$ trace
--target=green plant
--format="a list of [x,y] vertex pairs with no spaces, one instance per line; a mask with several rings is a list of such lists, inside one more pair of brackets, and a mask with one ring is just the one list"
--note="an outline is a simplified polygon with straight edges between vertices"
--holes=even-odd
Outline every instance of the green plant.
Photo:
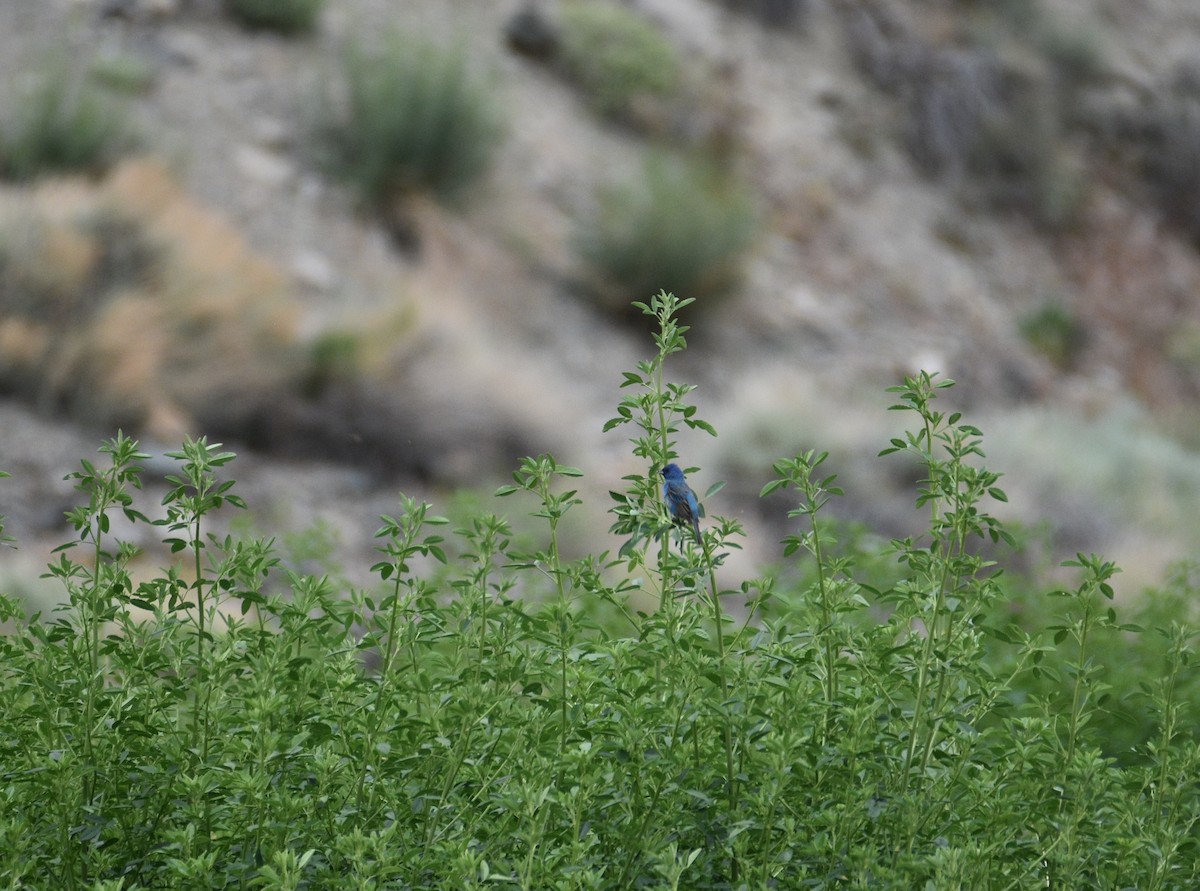
[[[480,509],[453,527],[424,501],[403,496],[379,529],[378,583],[353,592],[281,565],[270,541],[217,532],[224,509],[242,507],[226,474],[233,455],[202,439],[184,442],[158,518],[141,506],[141,451],[119,435],[73,475],[84,501],[69,514],[77,539],[60,548],[50,569],[67,596],[53,617],[24,616],[12,598],[0,597],[0,704],[0,880],[9,887],[130,888],[733,889],[739,887],[1193,889],[1200,878],[1200,789],[1196,789],[1194,576],[1185,570],[1145,617],[1163,626],[1142,694],[1152,723],[1127,760],[1103,753],[1098,728],[1113,681],[1102,666],[1106,642],[1143,634],[1115,616],[1112,563],[1080,554],[1075,584],[1053,594],[1055,621],[1026,628],[992,620],[1007,593],[997,565],[980,551],[1009,541],[987,505],[1006,498],[983,463],[982,433],[940,404],[951,384],[921,372],[893,390],[909,427],[884,449],[919,465],[918,530],[871,556],[891,565],[872,588],[824,512],[840,491],[818,451],[780,460],[763,491],[797,498],[784,553],[804,563],[809,584],[786,588],[767,575],[727,589],[720,579],[744,532],[736,520],[709,513],[701,542],[675,534],[661,500],[658,469],[695,434],[716,435],[688,399],[694,387],[671,380],[670,362],[687,344],[677,314],[691,303],[661,292],[639,307],[658,324],[654,356],[623,375],[623,395],[606,429],[628,429],[637,467],[611,493],[616,552],[600,548],[573,559],[559,546],[565,524],[581,501],[574,482],[583,472],[544,455],[524,460],[500,496],[530,500],[541,543],[515,552],[509,521]],[[145,556],[117,533],[147,527],[165,534],[165,547]],[[703,498],[717,508],[718,483]]]
[[306,33],[314,29],[324,5],[324,0],[223,0],[225,11],[247,27],[272,30],[286,34]]
[[641,100],[661,101],[669,99],[680,84],[682,75],[681,65],[675,48],[654,25],[635,12],[619,6],[576,1],[564,5],[562,12],[562,45],[560,57],[566,75],[579,85],[598,114],[632,123],[636,118],[636,104]]
[[393,32],[377,46],[353,45],[344,57],[345,97],[326,106],[322,127],[329,169],[355,187],[364,203],[386,209],[398,195],[424,188],[447,200],[459,196],[486,171],[501,135],[497,102],[491,90],[469,70],[467,54],[461,49],[449,49]]
[[359,375],[361,344],[360,338],[351,332],[335,330],[324,333],[311,344],[307,372],[302,384],[303,391],[313,397],[319,396],[335,385],[353,380]]
[[745,254],[755,233],[755,217],[750,198],[733,182],[700,166],[656,156],[650,158],[636,178],[601,193],[598,214],[580,222],[574,241],[576,251],[591,272],[600,301],[614,311],[624,311],[636,296],[652,292],[657,282],[669,282],[672,290],[696,298],[705,309],[730,292],[739,279]]
[[1086,341],[1086,335],[1082,324],[1059,303],[1051,301],[1019,321],[1019,332],[1032,347],[1042,353],[1054,364],[1065,369],[1071,368],[1077,361]]
[[52,59],[19,96],[10,96],[0,120],[0,176],[17,180],[27,180],[46,172],[59,171],[97,172],[107,166],[121,153],[132,147],[135,141],[123,107],[95,87],[87,78],[77,75],[66,62]]
[[[1144,763],[1150,754],[1149,744],[1166,729],[1172,737],[1200,740],[1200,713],[1181,705],[1200,700],[1200,677],[1186,668],[1177,651],[1196,625],[1197,564],[1186,562],[1175,567],[1163,586],[1143,592],[1136,603],[1124,610],[1128,622],[1118,623],[1113,612],[1093,610],[1093,626],[1089,628],[1087,646],[1094,658],[1088,668],[1103,694],[1088,722],[1105,755],[1129,763]],[[1047,598],[1032,595],[1025,581],[1005,585],[1006,597],[995,604],[991,621],[998,625],[1013,624],[1029,634],[1045,628],[1054,631],[1054,646],[1043,652],[1036,670],[1019,675],[1011,695],[1014,700],[1037,699],[1066,703],[1068,688],[1063,680],[1075,675],[1071,650],[1077,643],[1070,617],[1072,601],[1065,595]],[[998,645],[992,656],[995,665],[1004,665],[1007,653]],[[1162,709],[1163,694],[1170,700],[1169,716]],[[1146,633],[1132,633],[1130,629],[1147,629]]]
[[140,95],[149,92],[155,80],[157,73],[155,66],[147,59],[137,55],[122,53],[109,53],[96,58],[91,65],[90,74],[100,84],[118,93],[129,95]]

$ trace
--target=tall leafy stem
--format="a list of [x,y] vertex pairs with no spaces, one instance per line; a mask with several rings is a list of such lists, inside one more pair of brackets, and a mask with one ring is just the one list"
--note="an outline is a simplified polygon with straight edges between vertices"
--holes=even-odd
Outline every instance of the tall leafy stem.
[[659,473],[666,464],[678,457],[674,439],[682,425],[716,435],[711,425],[697,417],[697,407],[684,401],[696,386],[671,383],[665,379],[665,365],[669,357],[686,349],[684,335],[689,329],[675,319],[679,311],[695,301],[659,291],[648,304],[635,301],[634,305],[657,324],[653,335],[657,352],[652,359],[639,361],[635,372],[625,372],[621,389],[633,389],[619,401],[616,416],[603,425],[606,432],[627,424],[634,424],[641,431],[631,439],[634,455],[648,461],[648,473],[625,476],[627,491],[610,493],[616,504],[611,510],[617,517],[611,531],[626,538],[619,553],[627,559],[631,571],[650,568],[646,563],[646,551],[641,544],[657,537],[659,545],[657,568],[660,584],[660,610],[667,610],[672,596],[675,565],[670,558],[670,536],[662,533],[670,530],[671,522],[662,500]]
[[502,498],[518,491],[529,491],[539,500],[540,506],[533,516],[547,520],[550,530],[550,540],[547,550],[525,557],[514,556],[513,566],[521,568],[536,568],[547,574],[553,581],[557,595],[552,617],[555,627],[559,659],[559,748],[565,748],[568,728],[568,666],[570,642],[572,638],[571,615],[567,586],[570,572],[560,553],[558,531],[560,521],[572,507],[582,503],[574,488],[557,494],[551,488],[556,477],[571,479],[583,477],[581,469],[558,464],[548,453],[534,458],[525,458],[513,476],[516,484],[502,487],[495,494]]
[[1064,765],[1069,768],[1079,744],[1080,732],[1096,699],[1104,693],[1106,686],[1099,680],[1100,668],[1093,663],[1090,646],[1097,629],[1119,627],[1114,609],[1098,610],[1097,594],[1112,601],[1114,594],[1110,581],[1117,571],[1116,565],[1093,555],[1078,554],[1074,560],[1067,561],[1062,565],[1082,570],[1084,578],[1073,591],[1055,592],[1056,596],[1068,597],[1077,609],[1065,624],[1051,627],[1056,645],[1070,639],[1076,654],[1065,663],[1071,678],[1071,698],[1064,735]]
[[[371,630],[359,645],[363,647],[378,647],[380,654],[380,666],[373,694],[373,706],[367,713],[363,744],[363,753],[354,790],[359,807],[364,804],[367,780],[373,773],[384,746],[379,738],[384,716],[389,713],[388,701],[394,684],[402,620],[409,617],[415,603],[430,584],[416,575],[412,564],[417,558],[430,557],[443,564],[447,562],[442,546],[445,537],[435,532],[426,532],[427,528],[448,525],[448,519],[430,513],[432,505],[401,494],[402,512],[396,517],[385,515],[374,537],[382,542],[376,549],[387,557],[373,565],[372,569],[391,589],[376,609],[373,601],[367,597],[365,604],[371,611]],[[405,636],[411,650],[415,645],[416,630],[411,620]],[[414,671],[418,665],[418,658],[414,650],[411,654]]]
[[503,642],[492,639],[490,608],[493,592],[506,592],[514,583],[510,580],[492,582],[496,559],[506,557],[512,533],[507,521],[494,515],[487,514],[473,519],[470,526],[458,529],[456,533],[472,547],[462,555],[463,562],[471,568],[463,580],[451,582],[474,611],[473,619],[477,626],[477,635],[474,674],[475,684],[481,684],[483,670],[489,655],[489,647],[503,649]]
[[816,635],[820,642],[826,723],[838,693],[838,672],[839,638],[834,627],[837,614],[844,606],[835,601],[835,578],[848,569],[847,562],[832,560],[826,553],[827,538],[818,514],[833,496],[842,496],[842,490],[833,484],[837,476],[817,477],[817,471],[828,457],[828,453],[811,451],[776,462],[773,468],[778,477],[763,488],[759,496],[764,497],[779,489],[792,488],[797,490],[801,499],[798,507],[788,512],[790,518],[805,518],[811,529],[804,534],[787,536],[783,541],[785,557],[804,549],[814,558],[817,577],[816,584],[819,625]]
[[1157,629],[1167,642],[1164,670],[1149,692],[1161,722],[1158,737],[1149,744],[1153,775],[1149,782],[1150,800],[1153,806],[1155,843],[1162,856],[1156,858],[1152,872],[1145,880],[1145,887],[1154,891],[1170,886],[1171,864],[1177,861],[1186,845],[1196,845],[1195,827],[1200,820],[1200,813],[1186,811],[1184,788],[1200,766],[1200,746],[1194,741],[1179,740],[1188,702],[1180,697],[1180,682],[1194,655],[1197,632],[1178,621],[1172,621],[1168,627]]
[[1078,554],[1074,560],[1065,561],[1063,565],[1080,570],[1083,578],[1073,590],[1052,592],[1053,596],[1066,598],[1072,608],[1063,622],[1049,627],[1055,646],[1069,642],[1072,653],[1064,659],[1063,667],[1069,679],[1070,700],[1063,728],[1057,711],[1050,713],[1051,724],[1060,731],[1059,767],[1063,780],[1057,791],[1058,833],[1047,838],[1047,858],[1055,880],[1065,885],[1078,884],[1086,873],[1081,865],[1082,844],[1082,826],[1093,817],[1092,779],[1100,759],[1099,753],[1083,744],[1083,730],[1093,719],[1109,689],[1109,685],[1102,680],[1103,668],[1095,660],[1095,638],[1105,630],[1141,630],[1135,626],[1119,625],[1114,607],[1103,608],[1101,598],[1111,601],[1115,594],[1110,582],[1118,570],[1114,564],[1094,555]]
[[205,577],[204,556],[209,544],[217,542],[214,536],[205,535],[204,518],[225,505],[245,509],[245,501],[230,492],[235,484],[234,480],[218,481],[216,471],[237,457],[231,452],[221,452],[221,443],[209,443],[206,437],[186,439],[180,450],[165,454],[180,463],[180,472],[166,477],[171,486],[161,502],[166,508],[166,518],[154,522],[173,534],[164,540],[174,555],[186,551],[191,564],[192,582],[176,582],[192,595],[183,601],[184,607],[195,611],[195,670],[200,693],[192,723],[192,747],[204,764],[209,760],[209,714],[213,685],[207,682],[209,669],[207,653],[213,639],[212,630],[225,580],[219,574],[211,578]]
[[[682,584],[683,593],[697,593],[710,609],[716,644],[716,674],[721,696],[719,712],[725,761],[725,792],[730,814],[737,813],[738,789],[734,734],[727,661],[729,654],[725,633],[726,618],[715,573],[727,553],[721,549],[738,546],[734,540],[744,532],[737,521],[715,517],[711,528],[704,530],[698,543],[701,564],[691,556],[692,542],[686,530],[680,532],[681,547],[678,556],[671,554],[670,543],[674,527],[660,489],[660,471],[679,455],[674,438],[684,426],[716,436],[715,428],[697,416],[697,407],[685,401],[696,386],[669,382],[664,374],[668,358],[686,349],[685,333],[690,329],[677,321],[678,312],[693,302],[662,291],[652,297],[649,303],[633,303],[657,325],[653,335],[656,351],[653,359],[640,361],[635,372],[625,372],[621,388],[631,390],[618,402],[617,415],[604,425],[604,432],[632,423],[639,431],[631,440],[634,456],[648,460],[648,473],[625,476],[626,491],[609,493],[616,504],[610,511],[617,517],[610,531],[626,537],[620,551],[632,573],[642,568],[651,573],[656,568],[659,581],[659,611],[672,652],[679,646],[675,631],[677,587]],[[658,560],[653,569],[648,562],[649,541],[658,540]],[[702,593],[696,579],[701,573],[707,577],[707,592]],[[731,876],[737,878],[738,860],[731,854]],[[718,491],[723,484],[717,484],[706,491],[701,501]]]
[[[83,801],[89,802],[94,798],[98,765],[94,751],[98,703],[105,684],[104,670],[101,661],[101,634],[104,626],[115,618],[120,598],[129,594],[132,587],[127,563],[137,554],[136,548],[121,541],[114,552],[106,540],[111,528],[111,511],[119,510],[129,522],[147,519],[133,507],[131,489],[140,489],[142,468],[137,462],[150,457],[138,450],[137,442],[120,433],[100,447],[100,452],[109,456],[108,466],[100,469],[90,460],[82,460],[81,469],[68,475],[66,479],[75,481],[76,489],[86,494],[88,502],[69,511],[66,516],[79,538],[55,549],[61,558],[50,566],[48,574],[60,579],[68,591],[70,606],[79,618],[79,629],[84,651],[83,667],[86,673],[81,686],[84,692],[82,747],[87,770],[84,780]],[[65,552],[90,540],[91,548],[87,568],[70,560]]]
[[969,463],[984,456],[981,446],[982,434],[976,427],[962,422],[959,412],[945,413],[933,408],[938,392],[954,385],[952,380],[934,381],[934,375],[924,371],[888,391],[899,394],[899,400],[890,410],[915,412],[921,420],[916,430],[894,439],[880,454],[906,453],[924,467],[927,476],[919,483],[917,507],[929,506],[930,541],[923,545],[910,538],[893,542],[900,561],[913,569],[913,578],[897,594],[903,597],[914,596],[915,613],[903,612],[901,616],[923,635],[916,661],[916,684],[900,781],[901,788],[907,788],[914,771],[923,778],[940,737],[953,676],[954,648],[994,592],[977,577],[992,564],[968,548],[972,538],[1012,544],[1012,539],[996,519],[979,508],[985,496],[1004,503],[1007,495],[995,485],[1000,475]]

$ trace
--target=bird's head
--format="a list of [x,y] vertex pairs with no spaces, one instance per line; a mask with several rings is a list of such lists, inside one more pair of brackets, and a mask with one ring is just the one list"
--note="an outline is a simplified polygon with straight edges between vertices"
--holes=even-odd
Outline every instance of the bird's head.
[[684,480],[684,474],[678,465],[674,463],[669,463],[660,471],[663,478],[668,481],[680,481]]

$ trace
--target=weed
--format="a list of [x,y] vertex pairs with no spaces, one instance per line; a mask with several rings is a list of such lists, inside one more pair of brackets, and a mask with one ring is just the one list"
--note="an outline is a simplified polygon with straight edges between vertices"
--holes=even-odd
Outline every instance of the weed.
[[638,120],[638,103],[644,101],[659,102],[669,100],[681,82],[681,63],[673,46],[654,25],[635,12],[616,6],[576,1],[563,6],[561,59],[566,75],[578,84],[592,106],[602,116],[631,123]]
[[495,96],[468,68],[467,54],[393,32],[379,46],[352,45],[345,56],[344,69],[346,92],[341,101],[325,97],[322,128],[329,170],[352,185],[367,205],[385,210],[399,197],[414,190],[427,189],[443,199],[457,198],[486,171],[501,134]]
[[1019,330],[1027,342],[1061,369],[1070,369],[1075,365],[1086,342],[1086,333],[1081,322],[1059,303],[1050,301],[1020,321]]
[[157,71],[151,62],[137,55],[121,53],[110,53],[96,58],[91,67],[91,76],[100,84],[115,92],[127,95],[140,95],[149,92],[156,79]]
[[739,277],[745,253],[754,235],[755,221],[750,199],[729,179],[712,174],[707,168],[661,156],[651,156],[636,178],[602,192],[597,216],[582,222],[575,239],[575,249],[595,278],[596,290],[603,304],[614,311],[626,309],[634,296],[651,292],[657,281],[668,281],[673,290],[695,297],[705,309],[730,292]]
[[43,70],[37,72],[21,95],[10,97],[0,124],[0,176],[17,180],[27,180],[47,172],[62,171],[96,172],[105,168],[121,153],[132,147],[135,141],[123,107],[98,89],[87,78],[77,75],[65,61],[52,59]]

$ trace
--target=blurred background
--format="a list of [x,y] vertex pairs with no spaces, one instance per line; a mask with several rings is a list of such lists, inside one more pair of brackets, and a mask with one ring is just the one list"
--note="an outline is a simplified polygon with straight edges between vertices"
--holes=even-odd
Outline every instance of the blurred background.
[[152,515],[169,465],[159,457],[189,435],[206,435],[240,454],[229,471],[252,510],[239,520],[317,567],[339,565],[355,584],[371,565],[371,535],[401,489],[453,512],[520,510],[490,498],[523,456],[547,452],[585,471],[568,546],[578,552],[611,548],[607,492],[640,467],[621,431],[601,432],[621,396],[621,373],[654,352],[648,325],[629,306],[663,288],[688,298],[689,350],[672,365],[720,436],[684,432],[679,447],[698,491],[725,479],[708,512],[741,518],[748,537],[732,571],[757,574],[789,528],[787,497],[757,498],[777,458],[825,449],[847,495],[829,509],[860,537],[917,535],[913,466],[875,456],[904,425],[883,391],[921,368],[958,381],[943,400],[982,428],[987,459],[1010,498],[995,511],[1021,533],[1020,567],[1044,576],[1077,551],[1100,552],[1122,564],[1121,595],[1161,582],[1175,562],[1195,557],[1200,516],[1200,6],[1188,0],[448,0],[8,0],[0,5],[0,470],[0,508],[19,547],[0,551],[0,585],[39,600],[48,551],[71,536],[63,515],[78,497],[64,477],[120,427],[151,451],[145,506]]

